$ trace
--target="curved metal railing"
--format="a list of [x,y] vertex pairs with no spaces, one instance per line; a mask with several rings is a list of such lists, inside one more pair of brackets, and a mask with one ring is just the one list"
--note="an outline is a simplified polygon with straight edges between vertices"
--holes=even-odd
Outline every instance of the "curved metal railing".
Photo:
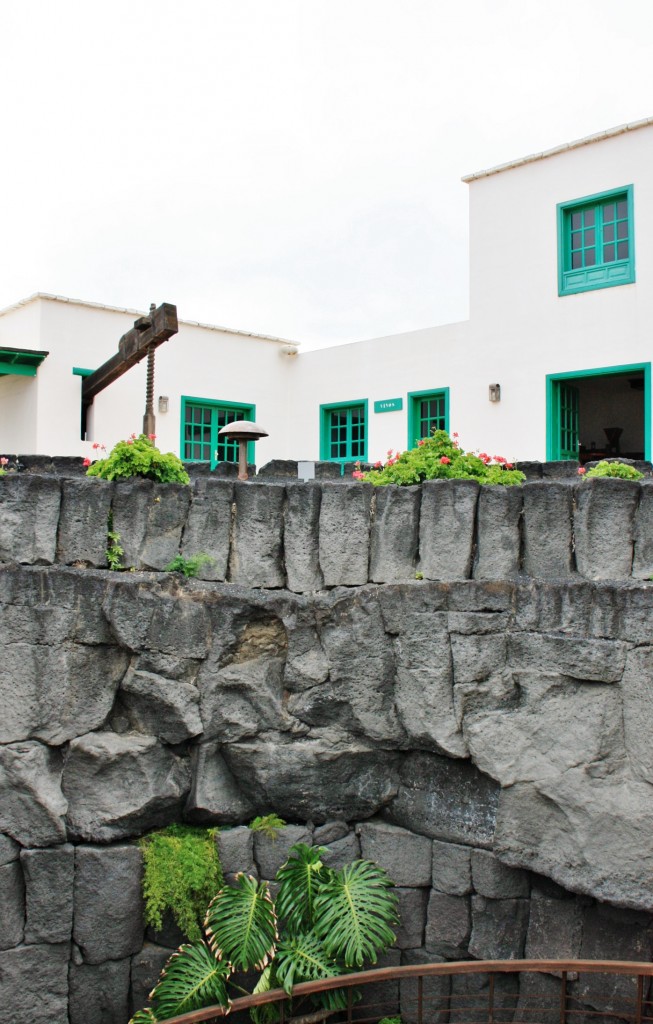
[[[401,1015],[403,1024],[599,1024],[603,1019],[610,1024],[653,1024],[653,1004],[650,999],[653,964],[642,962],[579,960],[509,960],[505,961],[473,961],[421,964],[381,968],[325,980],[296,985],[292,993],[293,1007],[291,1015],[287,993],[280,989],[235,999],[229,1009],[213,1006],[167,1019],[163,1024],[198,1024],[269,1004],[278,1004],[279,1024],[313,1024],[327,1018],[331,1024],[374,1024],[384,1017]],[[300,1003],[307,997],[334,989],[346,991],[347,1008],[338,1012],[307,1010]],[[355,1000],[354,990],[360,993],[360,1001]]]

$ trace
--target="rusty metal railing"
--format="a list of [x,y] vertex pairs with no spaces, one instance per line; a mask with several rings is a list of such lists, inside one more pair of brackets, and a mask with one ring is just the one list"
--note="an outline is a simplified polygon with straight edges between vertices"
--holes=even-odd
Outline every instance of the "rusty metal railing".
[[[653,1003],[651,999],[652,963],[585,960],[508,960],[417,964],[376,969],[317,982],[302,983],[294,987],[292,1012],[287,994],[281,989],[235,999],[229,1009],[213,1006],[167,1019],[163,1024],[200,1024],[269,1004],[278,1004],[279,1024],[313,1024],[328,1019],[330,1024],[374,1024],[384,1017],[401,1015],[403,1024],[602,1024],[619,1024],[653,1024]],[[347,1007],[339,1012],[319,1011],[305,1006],[307,997],[331,990],[345,990]]]

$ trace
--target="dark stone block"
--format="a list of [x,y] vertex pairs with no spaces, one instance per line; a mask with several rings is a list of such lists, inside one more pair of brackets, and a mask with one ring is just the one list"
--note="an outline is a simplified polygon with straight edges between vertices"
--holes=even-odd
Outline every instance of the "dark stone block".
[[16,562],[30,564],[50,565],[55,562],[57,533],[61,498],[60,480],[52,477],[8,474],[2,481],[0,492],[0,562]]
[[315,478],[319,480],[327,480],[342,479],[342,472],[340,464],[328,461],[315,461]]
[[229,558],[233,494],[233,484],[228,481],[210,478],[206,479],[200,478],[194,482],[187,522],[183,532],[181,550],[182,557],[188,558],[200,554],[208,555],[211,561],[202,564],[199,569],[198,579],[224,581],[227,577]]
[[[357,832],[360,838],[362,857],[375,862],[385,869],[395,885],[411,887],[429,887],[431,883],[431,866],[432,848],[430,839],[384,821],[371,821],[357,825]],[[416,942],[411,945],[418,946],[421,942]]]
[[70,1024],[124,1024],[129,1016],[130,958],[121,960],[111,961],[97,965],[71,963],[69,981],[69,1006]]
[[[445,1024],[448,1020],[448,1002],[451,984],[450,975],[424,975],[422,982],[422,1010],[420,1014],[418,1003],[418,978],[403,978],[400,982],[400,1011],[403,1024],[417,1024],[421,1021],[426,1021],[430,1024]],[[444,962],[444,959],[424,949],[403,949],[401,956],[401,965],[426,965],[437,962]]]
[[[211,472],[212,477],[225,478],[235,480],[238,478],[238,464],[229,462],[219,462]],[[247,463],[247,470],[249,480],[256,476],[256,465]]]
[[574,573],[572,523],[574,490],[567,485],[551,481],[526,483],[522,486],[523,500],[524,572],[531,577],[546,579],[567,579]]
[[521,471],[525,476],[527,481],[542,479],[542,463],[535,461],[526,461],[522,462],[516,462],[514,465],[516,470]]
[[542,463],[542,475],[544,479],[563,479],[571,481],[577,479],[578,462],[574,460],[561,460]]
[[313,483],[293,483],[286,486],[287,502],[285,512],[284,549],[285,568],[287,574],[288,588],[292,591],[300,593],[308,593],[322,589],[323,581],[319,561],[319,542],[318,537],[322,491],[320,486]]
[[422,494],[419,543],[420,559],[418,568],[427,580],[455,580],[468,579],[471,574],[476,509],[480,485],[470,480],[433,480],[422,483]]
[[2,926],[0,930],[0,950],[6,950],[19,945],[23,940],[25,921],[25,893],[22,869],[18,860],[0,867],[0,921]]
[[522,899],[488,899],[482,896],[472,896],[472,933],[469,945],[469,952],[477,959],[497,960],[522,958],[529,915],[529,901]]
[[191,491],[190,486],[179,484],[156,484],[149,480],[135,478],[116,482],[112,507],[114,532],[118,533],[123,551],[123,566],[162,571],[179,553],[182,533],[188,516]]
[[56,943],[70,940],[72,930],[73,910],[74,846],[69,844],[45,850],[22,850],[21,861],[26,883],[26,919],[25,940],[29,945],[43,942]]
[[476,558],[473,570],[473,578],[491,580],[508,580],[517,578],[520,570],[520,522],[523,504],[522,487],[495,485],[481,487],[478,502]]
[[108,520],[114,489],[114,483],[96,478],[63,479],[57,548],[57,561],[69,564],[79,562],[92,567],[105,568],[107,564]]
[[387,813],[397,823],[411,830],[442,840],[490,848],[493,839],[499,793],[499,786],[468,762],[454,761],[429,754],[414,753],[408,755],[402,768],[400,789],[397,796],[389,806]]
[[[513,1020],[519,995],[519,975],[499,974],[494,976],[493,990],[491,995],[489,975],[485,974],[455,975],[451,980],[451,1011],[448,1024],[469,1024],[469,1021],[482,1021],[490,1019],[500,1024],[508,1024]],[[539,1024],[539,1017],[531,1018],[527,1016],[521,1020],[537,1020]],[[488,1011],[492,999],[492,1014]]]
[[235,485],[234,490],[236,509],[233,544],[230,556],[229,576],[232,583],[239,583],[246,586],[272,588],[285,586],[285,573],[282,561],[283,515],[285,492],[283,485],[262,483],[252,484],[238,481]]
[[428,898],[429,894],[426,889],[396,888],[394,892],[398,899],[399,925],[396,929],[396,938],[393,944],[397,949],[411,949],[419,947],[423,944]]
[[277,836],[269,836],[260,831],[254,831],[254,854],[261,878],[274,879],[278,870],[288,859],[291,847],[299,842],[312,846],[312,829],[297,825],[287,825],[278,831]]
[[[372,983],[361,988],[362,998],[360,1002],[355,1004],[353,1010],[353,1020],[372,1020],[377,1021],[384,1017],[399,1014],[399,982],[395,980]],[[396,949],[391,949],[378,958],[375,968],[396,967],[400,965],[400,951]]]
[[0,968],[0,1007],[7,1024],[69,1024],[68,1009],[68,971],[70,952],[70,943],[63,944],[23,945],[2,953]]
[[472,891],[471,868],[471,851],[470,847],[433,840],[432,859],[432,884],[434,889],[452,895],[467,895]]
[[[352,831],[344,837],[329,843],[327,851],[322,857],[323,863],[335,870],[338,870],[356,860],[361,858],[361,852],[359,838]],[[317,843],[314,836],[314,845],[317,845]]]
[[466,958],[466,950],[471,928],[470,907],[469,897],[454,896],[432,891],[429,899],[427,920],[424,945],[428,951],[450,959]]
[[[639,914],[605,905],[598,904],[583,908],[581,959],[590,959],[650,962],[653,950],[651,934],[649,928],[650,918],[649,914]],[[583,1003],[595,1009],[621,1016],[624,1006],[634,1006],[638,982],[632,977],[615,975],[611,976],[581,973],[572,988],[572,994]]]
[[634,530],[634,555],[632,569],[632,576],[638,579],[649,580],[653,575],[653,481],[643,481],[640,487],[640,499],[635,513]]
[[109,960],[119,960],[139,951],[143,943],[144,928],[143,915],[143,899],[141,890],[142,854],[136,846],[118,845],[109,847],[80,847],[76,850],[74,890],[74,917],[73,938],[80,949],[85,963],[96,964]]
[[344,585],[361,585],[368,582],[368,565],[370,534],[370,517],[372,484],[337,484],[325,483],[322,488],[322,497],[319,522],[319,559],[325,585],[329,587]]
[[346,837],[352,831],[346,821],[331,821],[315,828],[313,840],[314,845],[319,846],[326,846],[342,839]]
[[254,859],[254,832],[246,826],[241,826],[229,829],[220,829],[216,836],[216,844],[221,865],[224,873],[234,873],[243,872],[249,875],[256,875],[257,871]]
[[298,477],[298,462],[293,460],[287,460],[275,459],[267,463],[258,470],[257,476],[260,478],[273,478],[291,481],[297,481]]
[[529,884],[526,872],[506,866],[492,852],[481,850],[473,850],[471,856],[472,878],[474,890],[480,895],[495,899],[502,899],[524,897],[529,897]]
[[606,478],[584,480],[576,489],[576,510],[574,518],[576,561],[579,573],[586,578],[596,580],[608,579],[617,580],[630,578],[633,557],[635,514],[642,486],[633,481]]
[[527,937],[524,956],[528,959],[579,959],[581,950],[582,928],[582,909],[575,900],[564,900],[542,897],[534,892],[531,902]]
[[147,943],[131,958],[131,1013],[133,1014],[147,1005],[149,1000],[149,994],[158,982],[160,975],[171,954],[171,949]]
[[421,487],[383,486],[374,491],[375,509],[371,530],[370,566],[369,577],[371,581],[385,583],[414,579],[417,557],[419,533],[419,514],[421,499]]

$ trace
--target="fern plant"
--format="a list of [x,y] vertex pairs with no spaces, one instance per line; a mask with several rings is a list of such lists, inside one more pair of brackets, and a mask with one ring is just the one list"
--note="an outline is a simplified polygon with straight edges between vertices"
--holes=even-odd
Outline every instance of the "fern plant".
[[250,830],[263,833],[265,836],[273,840],[277,839],[279,830],[285,827],[286,822],[275,813],[271,813],[264,816],[258,816],[253,819],[248,826]]
[[[287,862],[277,871],[278,893],[273,901],[267,884],[240,873],[234,886],[221,888],[210,904],[204,921],[207,941],[182,947],[169,962],[151,996],[151,1006],[132,1019],[132,1024],[152,1024],[173,1015],[216,1004],[228,1007],[230,976],[235,970],[259,972],[253,992],[258,993],[281,987],[289,996],[291,1012],[296,1013],[300,1007],[292,1004],[293,987],[302,982],[340,977],[375,961],[395,939],[392,929],[397,922],[397,901],[387,874],[373,862],[358,860],[337,871],[323,864],[324,848],[298,844],[292,847]],[[347,995],[341,988],[310,997],[308,1009],[338,1010],[346,1007]],[[251,1011],[255,1024],[272,1024],[279,1019],[278,1004],[269,1004]]]

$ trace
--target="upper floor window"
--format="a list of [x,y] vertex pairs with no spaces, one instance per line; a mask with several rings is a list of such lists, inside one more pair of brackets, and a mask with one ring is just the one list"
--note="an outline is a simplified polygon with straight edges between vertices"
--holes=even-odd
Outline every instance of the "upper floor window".
[[332,404],[321,406],[321,459],[342,462],[358,460],[365,461],[367,457],[367,400],[357,402]]
[[558,205],[559,291],[561,295],[631,283],[635,281],[633,209],[633,185]]

